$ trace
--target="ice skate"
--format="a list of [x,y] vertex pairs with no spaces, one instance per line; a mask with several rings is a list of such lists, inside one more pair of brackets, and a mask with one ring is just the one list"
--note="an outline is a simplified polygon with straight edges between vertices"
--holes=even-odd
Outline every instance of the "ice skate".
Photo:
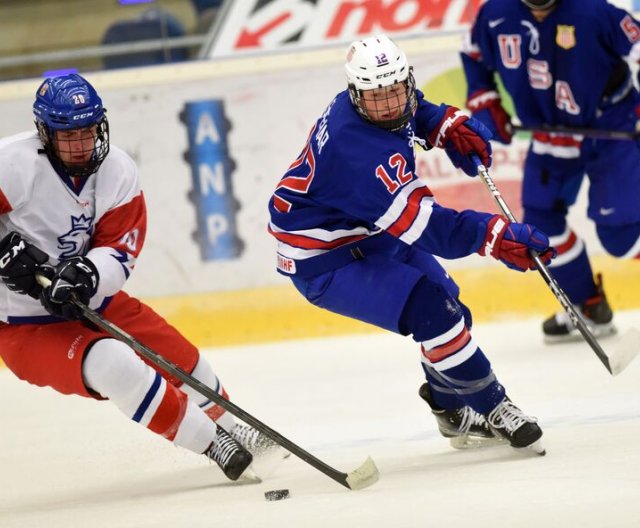
[[[613,313],[604,293],[601,274],[598,274],[596,278],[597,294],[586,300],[584,304],[580,305],[576,305],[576,309],[582,313],[589,328],[596,337],[604,337],[616,333],[616,328],[612,321],[613,317]],[[544,341],[548,343],[553,343],[573,341],[582,339],[581,335],[571,320],[568,313],[565,310],[553,315],[543,322]]]
[[222,428],[218,427],[215,439],[205,454],[209,458],[217,463],[229,480],[237,481],[250,465],[253,458],[250,452],[249,452],[226,432]]
[[231,436],[245,448],[255,456],[259,456],[271,450],[279,448],[280,446],[270,438],[259,431],[248,425],[242,424],[236,424],[231,431]]
[[484,416],[476,412],[468,406],[452,410],[443,409],[434,403],[428,383],[424,383],[420,388],[419,393],[420,397],[429,405],[438,425],[439,431],[444,437],[449,439],[451,446],[457,449],[484,447],[505,443],[504,439],[500,436],[496,436],[490,428]]
[[545,451],[540,440],[543,434],[541,428],[538,426],[536,418],[525,415],[518,407],[514,405],[508,397],[504,397],[506,398],[493,410],[486,417],[489,426],[496,436],[500,436],[510,443],[511,446],[518,449],[526,448],[531,450],[540,455],[544,455]]
[[240,444],[254,456],[252,467],[258,477],[263,479],[272,474],[277,467],[284,459],[289,457],[290,453],[266,435],[248,425],[242,424],[236,424],[231,431],[231,436]]

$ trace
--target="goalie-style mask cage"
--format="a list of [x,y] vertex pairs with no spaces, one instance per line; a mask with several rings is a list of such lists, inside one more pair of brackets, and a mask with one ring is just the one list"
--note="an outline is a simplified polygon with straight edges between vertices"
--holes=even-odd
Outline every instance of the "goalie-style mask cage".
[[548,8],[552,6],[556,3],[556,0],[521,0],[525,5],[531,9],[544,9]]
[[403,127],[415,112],[417,105],[414,78],[405,54],[392,40],[384,34],[353,42],[349,49],[345,66],[351,102],[364,119],[388,130],[397,130]]
[[[91,84],[78,74],[70,74],[46,79],[37,90],[33,109],[37,129],[45,152],[56,170],[71,177],[87,177],[95,173],[109,152],[109,130],[107,117],[101,99]],[[68,134],[80,129],[83,140],[68,139],[61,142],[57,133]]]

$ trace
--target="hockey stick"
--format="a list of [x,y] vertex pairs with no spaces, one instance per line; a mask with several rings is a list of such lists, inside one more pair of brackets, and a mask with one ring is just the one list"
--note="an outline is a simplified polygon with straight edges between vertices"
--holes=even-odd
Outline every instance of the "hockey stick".
[[548,125],[542,125],[535,127],[528,127],[512,124],[512,129],[515,133],[519,131],[526,132],[544,132],[581,135],[597,139],[622,140],[629,140],[633,141],[640,140],[640,133],[636,132],[617,130],[598,129],[577,127],[554,126]]
[[[589,328],[581,314],[577,311],[565,293],[557,282],[552,276],[537,252],[530,248],[530,254],[539,272],[572,321],[583,337],[609,372],[614,376],[622,372],[640,351],[640,333],[632,329],[623,336],[621,348],[610,357],[606,354]],[[509,208],[485,167],[480,160],[477,155],[472,155],[472,160],[476,165],[480,176],[501,210],[510,222],[517,221]]]
[[[368,457],[362,465],[349,473],[340,472],[317,458],[230,401],[225,399],[216,392],[136,339],[78,300],[73,298],[72,303],[79,308],[85,318],[115,338],[123,342],[141,355],[166,372],[170,374],[232,414],[266,435],[287,450],[335,481],[351,490],[359,490],[374,484],[379,479],[379,472],[372,458]],[[42,275],[37,275],[38,282],[45,287],[50,284],[50,280]]]

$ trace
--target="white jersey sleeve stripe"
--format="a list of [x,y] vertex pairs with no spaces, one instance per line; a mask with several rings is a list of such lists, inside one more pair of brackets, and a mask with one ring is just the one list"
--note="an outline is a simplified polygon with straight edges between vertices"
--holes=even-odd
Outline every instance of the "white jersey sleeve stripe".
[[427,187],[420,180],[416,179],[409,184],[404,186],[385,213],[374,223],[384,230],[388,230],[400,217],[406,209],[410,197],[415,190]]
[[421,200],[418,214],[410,228],[400,236],[400,240],[410,245],[414,243],[423,233],[427,227],[433,211],[433,205],[434,201],[433,198],[427,197],[423,197]]

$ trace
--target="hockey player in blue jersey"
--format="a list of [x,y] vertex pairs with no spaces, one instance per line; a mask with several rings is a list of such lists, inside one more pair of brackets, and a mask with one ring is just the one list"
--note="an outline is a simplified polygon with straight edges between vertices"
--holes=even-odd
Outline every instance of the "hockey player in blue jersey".
[[421,347],[421,359],[427,381],[420,389],[420,395],[430,405],[442,434],[459,447],[478,442],[507,440],[515,448],[531,447],[541,453],[539,442],[542,432],[535,419],[525,414],[507,397],[488,360],[470,334],[471,314],[458,298],[459,288],[432,255],[453,259],[476,253],[500,259],[508,266],[522,271],[533,268],[528,249],[537,250],[548,263],[553,253],[546,235],[529,224],[511,224],[502,216],[468,210],[460,212],[438,206],[429,188],[415,174],[414,146],[444,148],[454,165],[473,176],[478,171],[469,154],[476,153],[485,165],[490,166],[490,135],[483,125],[454,107],[429,103],[416,88],[412,71],[402,50],[384,35],[353,42],[347,56],[348,89],[338,94],[315,123],[301,153],[281,179],[269,203],[270,217],[269,231],[278,241],[277,267],[282,274],[290,277],[295,287],[314,305],[404,335],[411,335]]
[[[629,13],[602,0],[488,0],[480,10],[462,52],[462,60],[468,85],[468,109],[493,132],[494,139],[509,144],[512,136],[510,117],[502,106],[496,83],[496,73],[513,99],[517,116],[526,128],[573,127],[635,131],[640,107],[640,98],[625,57],[640,60],[640,26]],[[550,270],[575,305],[580,308],[596,335],[604,336],[615,332],[612,311],[605,296],[600,274],[595,282],[584,242],[567,223],[568,208],[574,203],[585,172],[590,179],[588,216],[594,221],[603,247],[614,257],[640,259],[640,147],[635,142],[595,139],[580,136],[540,131],[534,132],[525,163],[522,196],[525,222],[533,223],[547,233],[558,254]],[[572,339],[580,335],[564,311],[544,321],[543,331],[547,342]]]

